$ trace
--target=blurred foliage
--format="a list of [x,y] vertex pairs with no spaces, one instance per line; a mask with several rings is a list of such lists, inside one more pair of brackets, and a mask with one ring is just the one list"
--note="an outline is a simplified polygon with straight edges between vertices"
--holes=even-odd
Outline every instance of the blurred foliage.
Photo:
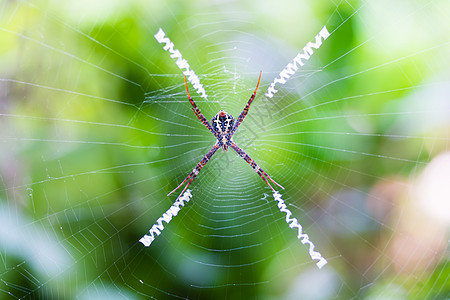
[[[4,1],[0,1],[0,210],[3,217],[0,233],[0,297],[64,299],[79,298],[147,297],[226,298],[381,298],[444,299],[450,294],[446,231],[449,223],[433,226],[431,247],[423,249],[423,239],[413,243],[414,221],[414,185],[425,166],[441,153],[448,152],[449,123],[426,113],[440,110],[439,101],[448,90],[437,91],[437,83],[447,80],[449,45],[440,39],[449,35],[449,5],[444,1],[406,3],[345,1],[337,7],[332,1],[263,3],[252,1],[230,2],[189,1]],[[286,227],[276,206],[263,196],[266,186],[247,165],[236,165],[233,153],[214,158],[196,185],[195,207],[189,204],[149,250],[136,242],[173,201],[166,196],[215,142],[192,113],[186,100],[181,72],[153,36],[161,26],[182,52],[208,89],[209,100],[200,107],[208,118],[223,108],[237,116],[251,92],[259,69],[265,71],[260,94],[236,142],[276,174],[286,188],[286,198],[323,255],[329,258],[329,264],[319,273],[311,262],[306,249]],[[295,74],[270,103],[262,95],[271,80],[325,24],[332,34],[301,72]],[[246,195],[247,203],[234,202],[224,215],[233,219],[236,208],[256,209],[227,233],[240,236],[243,222],[253,235],[236,239],[206,238],[218,226],[197,207],[211,209],[210,199],[227,202]],[[411,258],[398,265],[398,255]],[[410,242],[397,246],[402,237]],[[242,248],[238,251],[209,251]]]

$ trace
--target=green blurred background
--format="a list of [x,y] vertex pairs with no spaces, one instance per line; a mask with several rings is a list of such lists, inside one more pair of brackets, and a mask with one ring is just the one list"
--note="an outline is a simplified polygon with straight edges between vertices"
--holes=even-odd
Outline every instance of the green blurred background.
[[[446,1],[176,1],[0,1],[0,299],[147,299],[261,298],[266,299],[448,299],[450,288],[448,234],[450,219],[450,59],[450,3]],[[214,144],[214,138],[195,117],[186,98],[182,73],[153,36],[162,27],[199,77],[209,97],[202,100],[190,84],[191,95],[209,120],[222,108],[237,118],[255,87],[260,69],[263,73],[259,93],[234,141],[280,184],[284,185],[283,198],[329,264],[319,271],[292,229],[288,228],[265,183],[233,152],[218,152],[191,185],[193,198],[148,249],[138,241],[171,205],[176,197],[167,197]],[[301,69],[269,100],[263,96],[272,80],[325,25],[332,34]]]

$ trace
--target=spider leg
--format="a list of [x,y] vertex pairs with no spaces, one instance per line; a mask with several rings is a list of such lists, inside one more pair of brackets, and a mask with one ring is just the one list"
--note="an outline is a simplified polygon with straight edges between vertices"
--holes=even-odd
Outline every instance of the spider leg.
[[190,102],[193,107],[192,109],[195,114],[200,121],[204,124],[213,135],[217,137],[217,134],[213,129],[209,122],[206,118],[200,111],[191,97],[189,93],[186,76],[184,76],[186,90],[187,92],[188,98]]
[[259,77],[257,85],[255,90],[244,109],[239,116],[235,124],[230,133],[231,133],[232,136],[246,116],[248,112],[249,108],[253,101],[256,95],[256,93],[258,89],[262,73],[262,71],[261,70]]
[[202,159],[196,166],[190,174],[185,178],[183,182],[179,185],[166,196],[170,195],[178,189],[188,180],[189,180],[187,184],[178,197],[180,197],[198,174],[202,168],[209,160],[220,147],[219,147],[217,143],[212,147],[212,148]]
[[284,187],[279,184],[272,179],[265,171],[260,168],[254,160],[239,147],[238,147],[233,141],[230,146],[248,163],[249,163],[254,170],[255,170],[271,189],[275,192],[274,188],[272,187],[265,177],[266,177],[271,181],[281,188],[284,189]]

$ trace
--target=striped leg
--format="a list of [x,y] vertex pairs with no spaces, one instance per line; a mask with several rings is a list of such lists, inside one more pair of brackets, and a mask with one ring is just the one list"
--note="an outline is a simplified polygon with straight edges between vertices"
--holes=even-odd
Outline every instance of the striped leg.
[[274,189],[267,180],[268,179],[274,183],[281,188],[284,189],[284,187],[279,184],[272,179],[269,175],[258,166],[256,162],[239,147],[233,142],[232,142],[231,146],[245,161],[251,165],[251,166],[259,175],[274,192],[276,191]]
[[195,114],[200,121],[205,125],[214,136],[218,137],[216,132],[214,131],[209,122],[206,118],[200,111],[191,97],[189,93],[188,88],[186,76],[184,76],[185,84],[188,97],[190,102],[193,107],[192,109]]
[[262,71],[261,70],[259,77],[257,85],[255,90],[244,109],[239,116],[235,124],[230,133],[233,135],[248,113],[249,108],[256,95],[256,93],[258,89],[262,73]]
[[183,182],[168,194],[167,196],[171,195],[174,192],[178,189],[188,180],[189,180],[187,184],[183,190],[177,198],[177,199],[184,193],[187,188],[198,174],[202,168],[209,160],[220,147],[219,147],[217,143],[213,146],[213,147],[203,158],[197,165],[189,175],[185,178]]

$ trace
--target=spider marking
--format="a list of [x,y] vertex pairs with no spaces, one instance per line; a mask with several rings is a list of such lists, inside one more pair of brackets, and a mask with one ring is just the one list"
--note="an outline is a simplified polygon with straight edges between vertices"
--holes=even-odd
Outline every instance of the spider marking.
[[177,199],[181,196],[199,173],[202,168],[216,152],[220,147],[224,152],[228,151],[228,147],[233,148],[237,153],[241,157],[250,165],[274,192],[276,192],[274,188],[269,184],[268,179],[281,188],[284,189],[281,185],[274,181],[265,171],[260,168],[254,160],[239,147],[234,142],[232,139],[233,135],[248,113],[249,108],[255,97],[259,86],[262,71],[259,76],[258,82],[255,90],[244,109],[239,116],[236,122],[232,115],[229,114],[222,110],[217,113],[211,120],[211,125],[209,122],[196,105],[189,93],[186,77],[184,77],[186,89],[189,101],[193,107],[192,109],[197,117],[217,139],[216,143],[202,159],[188,176],[173,190],[168,195],[168,196],[177,190],[187,181],[189,181],[180,194]]

